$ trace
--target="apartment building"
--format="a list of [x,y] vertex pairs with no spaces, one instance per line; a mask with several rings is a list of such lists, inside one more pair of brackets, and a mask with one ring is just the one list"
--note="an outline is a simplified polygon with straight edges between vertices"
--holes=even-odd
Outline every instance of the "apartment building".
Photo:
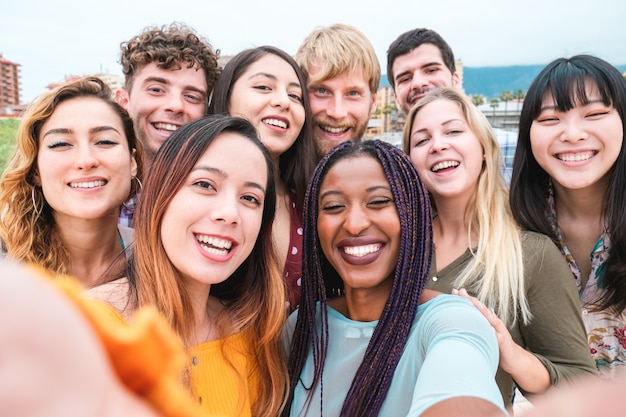
[[20,64],[12,62],[4,58],[2,54],[0,54],[0,109],[5,109],[11,106],[15,106],[20,104]]

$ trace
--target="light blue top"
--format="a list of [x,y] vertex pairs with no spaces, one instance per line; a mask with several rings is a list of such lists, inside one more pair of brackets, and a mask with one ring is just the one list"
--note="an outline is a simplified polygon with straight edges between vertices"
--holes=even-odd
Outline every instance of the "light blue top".
[[[493,328],[470,302],[458,296],[440,295],[419,306],[403,355],[398,364],[389,391],[380,411],[379,416],[418,416],[433,404],[445,399],[458,396],[480,397],[495,404],[505,412],[502,397],[495,381],[495,375],[499,361],[498,346]],[[329,328],[328,349],[323,375],[323,415],[327,417],[338,416],[356,371],[361,362],[377,322],[360,322],[351,320],[328,306],[328,324]],[[313,359],[310,352],[295,391],[290,416],[320,416],[320,383],[316,386],[310,406],[304,411],[308,393],[303,386],[311,387],[313,372]],[[297,310],[288,319],[288,336],[293,333],[297,317]]]

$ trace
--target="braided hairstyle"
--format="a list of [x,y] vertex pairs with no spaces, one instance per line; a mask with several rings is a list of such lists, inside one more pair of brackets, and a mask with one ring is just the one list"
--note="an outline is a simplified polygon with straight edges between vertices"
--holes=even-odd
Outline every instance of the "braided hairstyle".
[[[317,231],[318,199],[320,187],[326,175],[334,164],[345,158],[367,155],[379,161],[390,184],[401,225],[400,248],[391,292],[365,353],[363,360],[354,377],[342,407],[341,416],[377,416],[391,384],[396,367],[401,357],[418,308],[420,297],[428,277],[432,253],[432,236],[430,204],[428,194],[411,162],[402,151],[385,142],[375,140],[358,142],[349,141],[336,147],[321,160],[310,181],[305,201],[304,218],[302,296],[291,346],[289,365],[291,388],[283,416],[289,415],[295,389],[310,349],[314,364],[314,377],[306,404],[308,408],[315,387],[320,384],[321,399],[320,412],[323,407],[323,371],[328,345],[327,293],[329,297],[343,293],[343,285],[341,279],[322,252]],[[317,319],[320,323],[318,332]]]

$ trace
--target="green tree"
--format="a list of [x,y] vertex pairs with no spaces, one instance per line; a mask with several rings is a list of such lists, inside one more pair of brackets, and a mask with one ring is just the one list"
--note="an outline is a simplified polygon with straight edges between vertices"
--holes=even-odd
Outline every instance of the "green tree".
[[9,118],[5,119],[0,119],[0,172],[3,171],[15,147],[16,133],[20,120],[16,118]]
[[483,96],[478,94],[474,94],[472,95],[471,96],[471,100],[474,105],[477,106],[484,104],[485,101]]
[[490,100],[490,106],[493,110],[493,114],[495,117],[495,111],[497,107],[498,109],[499,104],[499,100],[498,98],[494,98]]
[[505,90],[501,93],[500,100],[503,101],[505,104],[504,114],[506,117],[507,111],[507,107],[508,101],[512,100],[513,96],[511,92],[509,90]]
[[519,89],[513,93],[513,99],[519,100],[523,100],[525,97],[525,93],[523,90]]

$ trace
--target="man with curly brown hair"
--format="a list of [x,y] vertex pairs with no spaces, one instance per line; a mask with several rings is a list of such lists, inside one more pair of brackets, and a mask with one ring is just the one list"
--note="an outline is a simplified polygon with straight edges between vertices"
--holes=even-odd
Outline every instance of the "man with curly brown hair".
[[144,161],[147,169],[151,166],[155,154],[165,140],[176,130],[184,124],[199,118],[206,113],[208,98],[221,71],[218,61],[219,50],[215,50],[207,40],[199,36],[193,29],[182,23],[173,23],[166,26],[145,28],[141,33],[121,44],[121,54],[120,61],[125,78],[125,89],[116,91],[116,101],[128,111],[133,121],[137,137],[142,143],[145,154]]
[[[208,99],[221,72],[218,60],[220,51],[213,48],[209,41],[201,37],[190,27],[182,23],[175,22],[161,27],[145,27],[141,33],[122,43],[120,61],[125,78],[125,89],[121,89],[116,92],[116,101],[128,111],[133,121],[135,133],[143,148],[144,171],[140,176],[145,178],[159,148],[170,135],[183,125],[197,119],[207,113]],[[119,223],[129,227],[133,226],[133,217],[136,201],[136,197],[124,203],[119,219]]]

